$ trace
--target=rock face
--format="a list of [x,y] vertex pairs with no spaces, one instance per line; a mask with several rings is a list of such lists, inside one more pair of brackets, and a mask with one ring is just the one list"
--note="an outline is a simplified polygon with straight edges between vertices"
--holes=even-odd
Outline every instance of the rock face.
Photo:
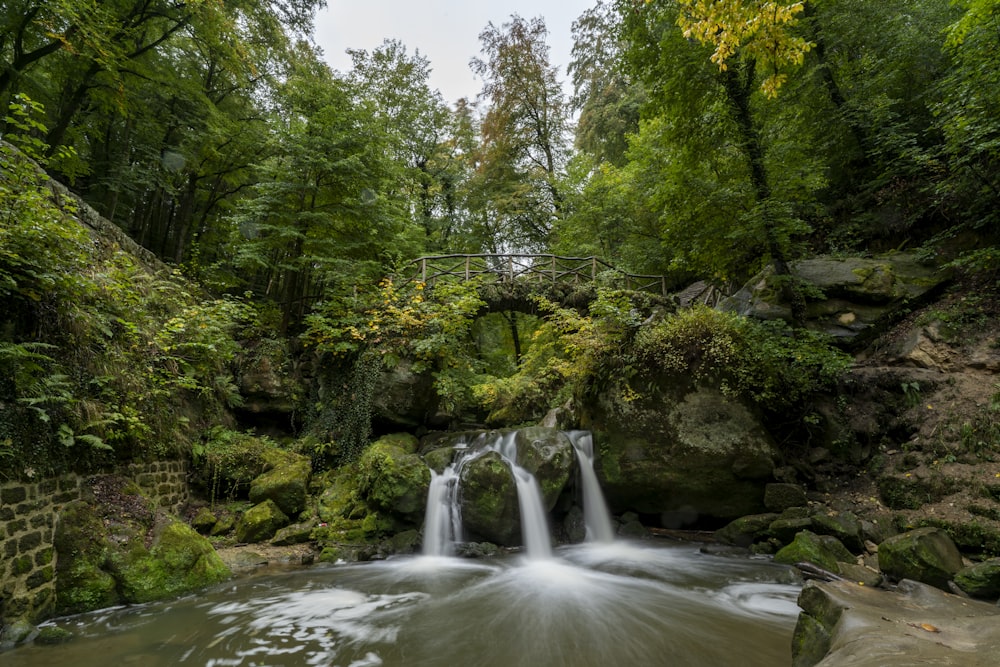
[[[915,253],[897,252],[873,258],[842,258],[820,257],[795,263],[792,269],[793,274],[812,290],[823,294],[823,299],[807,303],[806,323],[809,328],[840,338],[853,338],[867,329],[903,302],[920,296],[946,279],[936,268],[923,265]],[[751,280],[737,293],[720,304],[721,308],[761,319],[791,319],[791,308],[779,300],[779,290],[773,286],[773,271],[768,269]]]
[[461,475],[461,510],[464,529],[473,541],[486,541],[506,546],[519,545],[521,541],[521,528],[517,490],[509,465],[498,452],[489,452],[466,464]]
[[771,480],[776,453],[772,439],[748,408],[710,387],[687,387],[683,378],[659,378],[638,389],[639,399],[622,387],[612,387],[586,405],[581,424],[593,431],[598,448],[597,472],[612,512],[634,511],[647,514],[675,514],[682,511],[693,520],[705,516],[721,519],[730,519],[763,511],[764,485]]
[[845,582],[807,582],[799,597],[799,605],[802,609],[793,637],[793,667],[911,667],[917,663],[942,667],[985,667],[995,665],[1000,654],[1000,611],[997,607],[947,594],[930,586],[907,580],[901,582],[896,592],[888,592]]
[[888,538],[879,545],[879,566],[883,573],[895,580],[910,579],[918,581],[946,590],[948,583],[963,566],[962,557],[953,541],[946,532],[940,529],[928,527],[907,532]]

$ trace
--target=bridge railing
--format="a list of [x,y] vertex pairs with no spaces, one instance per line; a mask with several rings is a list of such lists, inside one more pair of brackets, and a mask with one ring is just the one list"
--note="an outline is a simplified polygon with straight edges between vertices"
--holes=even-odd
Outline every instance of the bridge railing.
[[540,286],[577,285],[595,281],[599,275],[609,272],[624,284],[625,289],[658,293],[667,297],[667,282],[664,276],[627,273],[596,257],[572,257],[549,254],[451,254],[422,257],[412,261],[401,270],[402,286],[411,282],[421,282],[432,288],[438,280],[452,280],[467,281],[482,275],[491,275],[503,282],[520,282],[535,283]]

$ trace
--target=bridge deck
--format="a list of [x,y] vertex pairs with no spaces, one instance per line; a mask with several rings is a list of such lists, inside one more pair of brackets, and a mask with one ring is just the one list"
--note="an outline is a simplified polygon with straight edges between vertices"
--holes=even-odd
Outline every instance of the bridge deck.
[[572,257],[549,254],[453,254],[421,257],[407,264],[402,271],[403,285],[413,282],[421,282],[431,287],[439,280],[452,280],[467,281],[482,275],[493,276],[502,282],[536,282],[539,286],[578,285],[596,281],[601,276],[622,284],[625,289],[652,292],[667,297],[667,280],[665,276],[633,274],[622,271],[597,257]]

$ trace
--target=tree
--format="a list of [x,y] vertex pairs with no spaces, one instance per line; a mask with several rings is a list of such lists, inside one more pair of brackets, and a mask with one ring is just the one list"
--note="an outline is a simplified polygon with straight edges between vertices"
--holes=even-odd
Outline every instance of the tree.
[[543,246],[547,242],[552,220],[559,215],[563,200],[558,183],[566,155],[568,111],[557,75],[557,69],[549,63],[545,23],[540,17],[529,21],[513,14],[510,21],[498,27],[491,22],[480,35],[483,57],[472,59],[471,68],[485,82],[479,99],[489,105],[483,120],[483,145],[479,166],[481,202],[488,207],[481,212],[482,220],[498,236],[497,243],[505,247],[524,249]]
[[356,103],[350,85],[337,79],[311,48],[300,43],[296,64],[279,92],[273,125],[275,143],[271,156],[261,164],[253,190],[233,217],[236,253],[233,259],[235,267],[251,277],[255,289],[278,303],[283,313],[283,329],[295,326],[327,288],[351,289],[354,280],[372,280],[384,270],[385,255],[407,236],[405,222],[390,193],[400,173],[389,158],[388,141],[373,109]]
[[405,176],[399,183],[399,189],[413,218],[422,225],[427,242],[441,249],[454,223],[449,217],[454,214],[446,200],[453,158],[455,119],[438,90],[430,90],[428,82],[431,69],[429,61],[418,53],[410,56],[400,41],[388,40],[371,53],[361,50],[350,51],[354,64],[349,78],[358,86],[358,94],[375,108],[394,159],[402,164]]
[[575,91],[570,105],[580,112],[575,134],[575,144],[578,149],[592,156],[597,162],[608,161],[620,167],[624,162],[628,135],[638,131],[639,109],[645,97],[642,85],[627,73],[624,66],[617,17],[610,3],[599,1],[594,7],[584,12],[573,24],[574,41],[571,61],[567,68]]

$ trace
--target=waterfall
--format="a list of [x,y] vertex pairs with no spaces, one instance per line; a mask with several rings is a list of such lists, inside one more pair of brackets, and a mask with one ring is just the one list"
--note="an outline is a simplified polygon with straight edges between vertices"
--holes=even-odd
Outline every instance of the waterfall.
[[427,499],[423,553],[429,556],[453,556],[453,544],[461,535],[461,519],[457,499],[458,473],[453,463],[440,474],[431,470],[431,481]]
[[511,467],[517,487],[522,531],[522,537],[528,557],[534,559],[552,558],[551,538],[540,489],[536,479],[532,474],[523,468],[511,462]]
[[462,538],[462,528],[459,498],[459,486],[461,470],[469,462],[490,451],[498,453],[510,468],[517,490],[523,541],[527,555],[531,558],[543,559],[552,557],[551,538],[540,489],[533,475],[517,463],[516,432],[481,434],[472,444],[462,448],[456,455],[455,459],[440,475],[432,470],[426,508],[423,547],[424,556],[452,556],[454,543]]
[[587,541],[603,543],[611,543],[614,539],[614,532],[609,511],[594,470],[593,435],[587,431],[571,431],[566,433],[572,443],[578,459],[581,475],[583,498],[584,521]]

